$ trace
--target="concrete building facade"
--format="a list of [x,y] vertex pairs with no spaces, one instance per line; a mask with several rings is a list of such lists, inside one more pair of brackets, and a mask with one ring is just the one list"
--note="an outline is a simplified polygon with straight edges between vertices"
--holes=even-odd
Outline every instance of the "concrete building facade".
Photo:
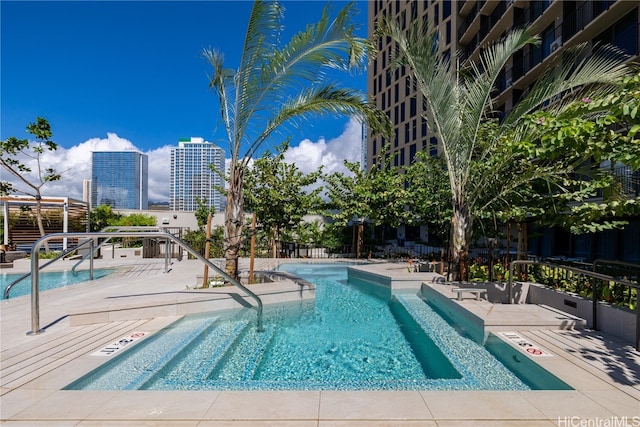
[[[513,57],[502,72],[493,95],[494,107],[503,118],[530,89],[536,79],[551,62],[561,58],[567,48],[586,42],[588,52],[603,44],[610,44],[625,52],[631,60],[637,60],[640,53],[640,7],[637,1],[615,0],[589,0],[573,1],[551,0],[507,0],[497,1],[475,0],[405,0],[397,1],[375,0],[368,3],[368,32],[371,39],[378,20],[387,17],[395,18],[405,30],[412,21],[423,20],[439,31],[439,50],[444,57],[457,51],[462,60],[478,60],[481,47],[498,40],[513,28],[528,27],[540,35],[541,43],[537,46],[528,46]],[[366,164],[372,165],[385,146],[389,145],[395,166],[402,167],[411,163],[417,152],[424,151],[435,157],[441,152],[437,139],[430,131],[422,115],[423,96],[411,85],[410,71],[403,68],[391,72],[389,57],[394,46],[389,37],[377,40],[378,54],[370,63],[367,88],[369,99],[389,116],[395,129],[394,140],[386,141],[380,136],[368,135],[366,151]],[[591,259],[598,257],[634,260],[640,259],[640,244],[635,233],[640,225],[639,218],[628,218],[632,234],[614,231],[594,235],[572,236],[561,230],[541,231],[539,240],[529,246],[543,255],[559,254]],[[631,195],[640,195],[640,174],[620,165],[614,172]],[[411,239],[409,229],[406,238]]]

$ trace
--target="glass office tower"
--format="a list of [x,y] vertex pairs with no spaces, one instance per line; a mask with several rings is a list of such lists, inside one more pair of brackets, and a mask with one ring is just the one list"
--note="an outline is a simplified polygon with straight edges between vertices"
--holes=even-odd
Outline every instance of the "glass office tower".
[[91,206],[95,207],[103,204],[118,209],[128,209],[145,210],[148,206],[148,156],[136,151],[111,151],[107,152],[92,152],[92,169]]
[[179,146],[171,149],[170,204],[170,210],[177,211],[195,211],[198,207],[198,200],[205,201],[208,207],[212,207],[217,211],[223,211],[225,198],[216,188],[224,188],[224,180],[223,175],[225,171],[225,151],[219,147],[198,137],[193,137],[186,139],[179,139]]

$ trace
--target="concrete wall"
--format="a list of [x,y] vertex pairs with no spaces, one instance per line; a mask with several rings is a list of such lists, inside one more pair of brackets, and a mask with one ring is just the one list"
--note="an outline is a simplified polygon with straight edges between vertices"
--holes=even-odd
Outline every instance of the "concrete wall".
[[[543,304],[582,318],[586,320],[588,327],[593,328],[593,311],[592,300],[581,297],[575,294],[560,291],[537,284],[530,284],[527,297],[527,303],[538,304]],[[600,301],[597,305],[597,329],[623,339],[631,343],[635,343],[636,331],[636,313],[626,309],[613,306]]]

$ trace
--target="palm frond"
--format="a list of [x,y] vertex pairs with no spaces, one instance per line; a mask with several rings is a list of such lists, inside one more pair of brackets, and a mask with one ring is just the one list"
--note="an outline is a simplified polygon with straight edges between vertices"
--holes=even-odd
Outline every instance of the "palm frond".
[[[281,16],[268,9],[268,13],[260,19],[252,16],[247,38],[245,50],[249,47],[251,52],[246,52],[235,80],[236,92],[234,107],[227,110],[233,112],[233,142],[248,147],[243,157],[252,155],[259,144],[271,133],[270,125],[274,107],[286,104],[292,90],[304,91],[309,85],[316,85],[326,80],[325,70],[329,68],[348,69],[363,69],[367,54],[373,48],[369,41],[354,36],[354,27],[350,22],[355,12],[354,4],[350,3],[340,10],[336,18],[331,22],[329,15],[329,8],[326,6],[319,21],[314,25],[309,25],[301,32],[293,36],[290,42],[280,49],[274,44],[267,43],[258,36],[257,28],[261,26],[273,29],[278,27],[275,22],[280,20]],[[262,2],[256,2],[254,13],[261,13]],[[271,27],[264,21],[273,20]],[[235,148],[240,151],[240,145]]]
[[[559,113],[571,102],[581,97],[583,88],[593,89],[593,85],[597,85],[597,96],[616,90],[619,79],[632,74],[632,69],[623,62],[624,54],[620,51],[610,46],[606,46],[594,52],[592,56],[584,58],[584,52],[588,45],[584,44],[566,50],[562,60],[562,67],[555,67],[555,63],[551,64],[536,82],[530,91],[516,106],[505,119],[505,125],[509,125],[518,121],[524,116],[548,104],[548,108]],[[549,103],[555,98],[561,98],[561,102]]]
[[220,51],[209,49],[205,49],[202,54],[212,67],[213,73],[209,78],[209,87],[212,88],[218,97],[221,117],[229,142],[233,148],[231,154],[234,160],[234,153],[237,154],[239,147],[235,145],[239,143],[235,140],[233,132],[235,115],[234,110],[235,103],[233,97],[235,94],[235,75],[233,70],[224,68],[224,56]]
[[386,114],[366,102],[366,95],[358,91],[340,88],[332,84],[328,84],[324,86],[314,86],[306,89],[294,98],[288,100],[280,106],[277,112],[271,119],[258,138],[251,144],[245,157],[247,159],[253,156],[260,145],[278,129],[287,124],[295,126],[301,121],[305,121],[318,116],[343,115],[356,116],[367,122],[373,130],[384,134],[388,137],[392,132],[390,122]]

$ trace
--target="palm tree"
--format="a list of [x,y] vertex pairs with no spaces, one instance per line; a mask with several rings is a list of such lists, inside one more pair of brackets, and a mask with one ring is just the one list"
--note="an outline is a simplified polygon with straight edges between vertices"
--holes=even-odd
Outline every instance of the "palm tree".
[[[410,69],[417,88],[422,94],[426,107],[424,115],[430,128],[441,144],[451,189],[453,211],[451,245],[454,260],[460,264],[460,278],[465,278],[469,244],[472,233],[474,216],[478,215],[481,207],[486,209],[492,202],[502,200],[508,192],[531,179],[542,177],[542,173],[558,173],[553,167],[530,169],[531,175],[509,174],[497,167],[489,177],[486,168],[476,167],[479,162],[488,161],[492,153],[506,137],[524,138],[526,129],[524,124],[526,116],[545,105],[559,112],[573,100],[580,97],[581,87],[598,88],[602,91],[614,90],[616,80],[629,72],[619,56],[597,55],[585,59],[577,52],[564,58],[559,68],[549,68],[492,132],[486,132],[485,125],[494,115],[492,108],[492,92],[504,67],[511,56],[526,45],[539,43],[538,37],[523,29],[514,30],[500,41],[483,49],[477,63],[468,60],[460,65],[457,55],[451,60],[439,54],[437,32],[417,21],[404,33],[400,26],[388,18],[379,23],[375,35],[391,37],[397,47],[393,60],[393,67],[405,65]],[[555,98],[561,97],[561,102],[549,103]],[[487,193],[491,193],[491,200],[486,200]],[[499,182],[501,191],[495,191]]]
[[356,37],[351,19],[355,10],[352,2],[342,9],[334,20],[330,21],[327,6],[316,24],[307,26],[305,30],[293,36],[287,44],[280,46],[279,38],[283,17],[283,8],[277,1],[267,2],[256,0],[251,11],[240,63],[236,70],[223,67],[223,54],[216,50],[206,49],[203,54],[213,68],[209,85],[218,96],[221,119],[227,135],[231,156],[225,215],[225,246],[226,272],[237,278],[237,262],[244,219],[243,198],[243,182],[244,172],[253,155],[277,131],[287,125],[294,125],[315,115],[342,114],[358,116],[374,130],[382,129],[389,135],[390,126],[387,116],[366,101],[366,95],[357,91],[341,88],[329,82],[326,73],[329,69],[362,71],[365,67],[367,55],[373,46],[365,39]]

